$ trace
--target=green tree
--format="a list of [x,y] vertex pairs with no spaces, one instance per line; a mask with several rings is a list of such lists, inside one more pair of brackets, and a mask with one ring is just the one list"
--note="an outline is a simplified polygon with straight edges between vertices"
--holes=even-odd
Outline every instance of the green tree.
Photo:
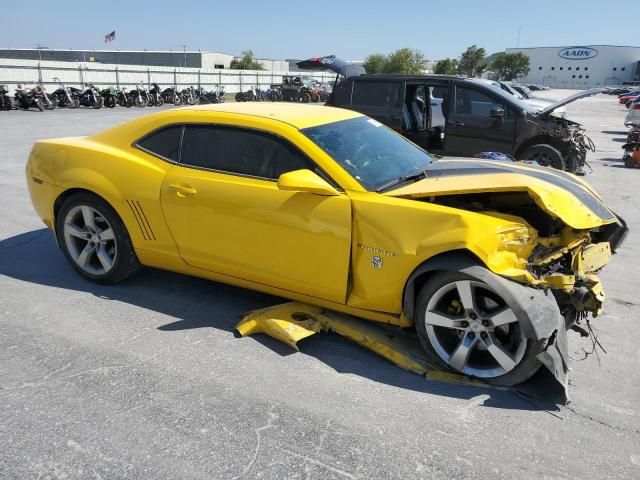
[[447,58],[437,61],[434,70],[434,74],[453,75],[458,72],[458,63],[457,59]]
[[484,62],[486,54],[484,48],[480,48],[475,45],[472,45],[461,55],[458,66],[459,73],[471,77],[480,75],[484,70],[486,66]]
[[520,76],[528,74],[530,67],[530,60],[528,56],[520,52],[511,54],[512,53],[498,53],[491,64],[491,69],[499,75],[499,79],[502,79],[510,81]]
[[419,74],[424,72],[425,64],[426,60],[423,54],[417,50],[406,48],[401,48],[388,55],[386,63],[384,67],[383,73],[394,74]]
[[370,55],[366,57],[363,65],[367,73],[372,74],[378,74],[383,73],[387,62],[387,58],[384,54],[376,53]]
[[242,52],[242,56],[238,59],[233,59],[230,65],[231,69],[252,70],[264,70],[264,68],[254,57],[252,50],[247,50]]

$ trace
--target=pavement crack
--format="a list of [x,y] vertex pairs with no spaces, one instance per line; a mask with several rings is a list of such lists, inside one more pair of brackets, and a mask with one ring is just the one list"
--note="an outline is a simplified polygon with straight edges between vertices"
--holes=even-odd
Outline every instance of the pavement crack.
[[249,462],[244,468],[242,472],[237,476],[231,480],[237,480],[247,474],[247,473],[253,465],[257,459],[262,442],[261,436],[261,432],[268,429],[273,427],[273,422],[278,419],[278,415],[272,411],[268,412],[269,417],[266,425],[263,426],[256,429],[255,433],[257,438],[257,441],[253,456]]
[[565,408],[577,416],[591,421],[598,424],[619,432],[631,433],[633,434],[640,435],[640,430],[636,429],[629,429],[608,423],[589,414],[584,412],[582,412],[573,407],[569,406],[565,406]]

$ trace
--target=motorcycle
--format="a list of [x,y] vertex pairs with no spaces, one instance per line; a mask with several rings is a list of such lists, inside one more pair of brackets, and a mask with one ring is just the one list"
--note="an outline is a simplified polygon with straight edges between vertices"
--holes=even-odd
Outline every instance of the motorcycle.
[[36,94],[35,89],[29,90],[23,89],[22,85],[18,85],[18,88],[16,89],[14,97],[17,108],[20,109],[28,110],[32,108],[37,108],[40,112],[44,111],[44,106],[43,106],[41,98]]
[[624,150],[623,161],[626,168],[635,168],[640,167],[640,124],[635,124],[631,123],[626,125],[631,128],[628,133],[626,142],[622,147]]
[[132,101],[133,105],[140,108],[145,107],[148,103],[147,98],[147,94],[146,90],[142,86],[142,82],[137,85],[135,90],[131,90],[128,94],[129,97]]
[[225,93],[224,88],[224,86],[222,86],[218,85],[214,93],[216,100],[217,101],[213,103],[224,103],[225,99],[224,98]]
[[127,88],[122,87],[117,93],[117,97],[116,101],[119,106],[124,107],[130,108],[133,104],[133,102],[129,95],[127,94],[126,89]]
[[150,89],[147,95],[148,103],[149,106],[161,106],[165,103],[159,86],[157,83],[153,83],[153,88]]
[[64,107],[73,109],[79,107],[80,103],[79,95],[75,94],[73,90],[80,91],[78,90],[69,88],[56,77],[53,79],[59,83],[59,87],[52,95],[56,102],[59,107]]
[[104,89],[99,93],[104,100],[104,106],[109,108],[113,108],[116,106],[118,99],[118,93],[115,88],[111,87]]
[[190,105],[194,105],[198,103],[197,98],[194,93],[194,89],[191,85],[191,87],[188,87],[181,92],[182,102]]
[[46,110],[54,110],[57,106],[57,102],[52,96],[47,94],[46,91],[42,85],[37,85],[33,90],[35,95],[41,100],[41,102]]
[[171,103],[176,106],[181,106],[182,102],[181,96],[177,93],[175,88],[169,87],[162,91],[162,96],[163,100],[167,103]]
[[91,107],[95,109],[100,109],[104,105],[104,100],[93,84],[85,84],[86,90],[81,94],[80,99],[80,104],[86,107]]
[[4,110],[7,111],[12,109],[13,107],[13,103],[11,99],[7,94],[8,93],[8,89],[6,85],[0,85],[0,110]]

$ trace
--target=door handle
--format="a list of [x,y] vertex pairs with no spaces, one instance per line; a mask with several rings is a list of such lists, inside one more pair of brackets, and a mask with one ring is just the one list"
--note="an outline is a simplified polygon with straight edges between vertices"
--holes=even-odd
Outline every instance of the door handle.
[[449,125],[458,126],[464,126],[464,124],[463,122],[455,121],[449,121],[448,123]]
[[184,197],[194,195],[198,192],[197,191],[196,189],[189,186],[177,185],[169,185],[169,189],[174,191],[176,192],[178,196]]

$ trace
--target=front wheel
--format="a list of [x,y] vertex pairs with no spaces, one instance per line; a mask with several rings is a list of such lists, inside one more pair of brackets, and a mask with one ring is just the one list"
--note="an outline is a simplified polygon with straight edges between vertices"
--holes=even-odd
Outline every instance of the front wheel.
[[424,286],[419,294],[416,306],[416,329],[421,343],[427,352],[448,369],[498,385],[510,386],[523,382],[532,376],[542,365],[536,356],[544,350],[544,340],[532,340],[526,338],[512,307],[488,284],[460,272],[441,272],[432,277]]
[[556,148],[546,144],[537,144],[539,145],[534,145],[525,150],[520,157],[524,160],[532,160],[543,166],[550,166],[559,170],[565,170],[566,165],[562,155]]
[[122,281],[134,273],[140,266],[124,223],[110,205],[98,197],[88,193],[78,193],[65,200],[56,218],[56,236],[65,256],[73,268],[88,280],[103,284],[112,284]]
[[44,110],[44,107],[41,99],[40,98],[36,98],[35,100],[34,98],[34,106],[41,112],[45,111]]

